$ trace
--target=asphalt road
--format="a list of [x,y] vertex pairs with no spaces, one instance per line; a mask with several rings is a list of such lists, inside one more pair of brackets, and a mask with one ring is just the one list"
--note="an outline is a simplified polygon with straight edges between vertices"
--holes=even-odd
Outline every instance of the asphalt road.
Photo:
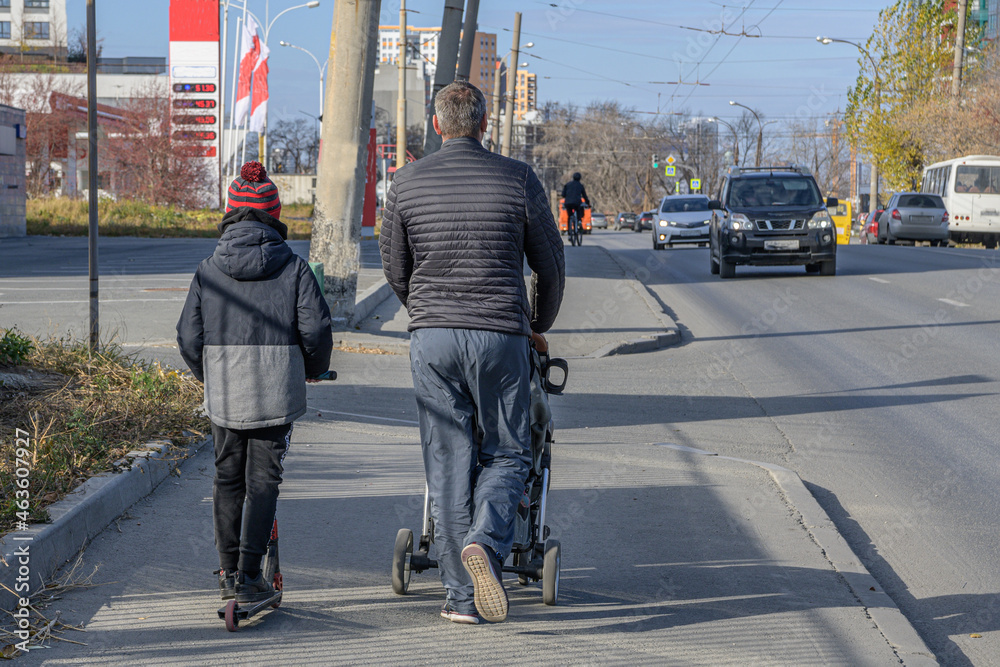
[[[601,233],[592,239],[645,270],[645,281],[673,313],[684,333],[682,347],[671,350],[663,370],[674,387],[669,402],[653,383],[633,401],[663,403],[665,418],[681,431],[708,415],[717,423],[715,448],[721,453],[781,464],[797,470],[854,549],[915,626],[944,665],[1000,664],[1000,572],[996,567],[1000,543],[1000,457],[996,414],[1000,362],[996,353],[1000,315],[1000,256],[994,251],[959,248],[840,246],[837,277],[806,276],[802,268],[738,267],[736,280],[723,281],[709,273],[708,249],[687,248],[652,251],[649,233]],[[770,436],[747,433],[746,423],[754,423]],[[737,393],[720,395],[717,387],[736,385]]]

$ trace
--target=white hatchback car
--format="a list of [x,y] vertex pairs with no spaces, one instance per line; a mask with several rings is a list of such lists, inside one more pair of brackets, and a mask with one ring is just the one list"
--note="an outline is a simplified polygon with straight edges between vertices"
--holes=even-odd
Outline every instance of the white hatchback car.
[[681,243],[703,244],[707,246],[709,241],[709,225],[711,218],[709,207],[709,198],[704,195],[671,195],[663,198],[655,216],[653,234],[653,248],[658,250]]

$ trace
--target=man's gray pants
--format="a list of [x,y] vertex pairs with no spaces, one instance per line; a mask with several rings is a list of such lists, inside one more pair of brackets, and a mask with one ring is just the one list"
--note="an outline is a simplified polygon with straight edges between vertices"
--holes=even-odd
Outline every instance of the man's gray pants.
[[448,605],[457,612],[475,612],[472,580],[461,563],[461,550],[473,541],[498,553],[502,562],[509,554],[512,544],[515,513],[524,491],[530,465],[529,384],[529,337],[467,329],[426,328],[412,331],[410,348],[411,368],[418,408],[421,442],[434,526],[433,542]]

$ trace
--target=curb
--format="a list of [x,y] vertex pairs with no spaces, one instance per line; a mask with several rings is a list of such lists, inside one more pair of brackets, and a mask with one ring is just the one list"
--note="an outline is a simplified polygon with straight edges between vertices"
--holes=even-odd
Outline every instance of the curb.
[[15,591],[18,576],[19,558],[14,552],[27,546],[30,557],[28,565],[31,590],[37,590],[56,570],[82,550],[91,540],[130,507],[149,494],[170,474],[180,460],[196,452],[209,440],[205,439],[167,459],[172,450],[169,442],[152,441],[131,452],[115,464],[116,468],[130,467],[122,472],[108,472],[90,478],[62,499],[48,507],[51,523],[30,525],[27,531],[12,532],[0,537],[0,609],[12,611],[18,607],[18,598],[9,591]]
[[349,326],[353,327],[366,318],[384,301],[392,295],[393,291],[383,276],[379,281],[364,291],[361,295],[356,298],[356,302],[353,314],[349,322]]
[[[661,334],[643,336],[637,339],[610,343],[581,358],[601,358],[609,356],[650,352],[665,348],[680,343],[682,338],[675,321],[663,312],[655,298],[646,286],[637,279],[634,274],[616,261],[625,274],[625,278],[631,282],[633,288],[644,301],[649,309],[657,318],[665,331]],[[394,292],[383,277],[379,282],[365,290],[358,298],[349,326],[354,327],[367,317]],[[394,354],[408,354],[410,343],[397,341],[383,343],[378,335],[358,336],[341,333],[341,337],[334,345],[353,347],[362,346],[383,349]]]
[[804,484],[798,474],[792,470],[778,465],[726,456],[705,450],[667,443],[656,443],[657,445],[684,452],[718,457],[719,459],[750,464],[767,470],[793,509],[800,515],[803,526],[823,552],[828,561],[845,582],[880,632],[905,665],[912,667],[927,667],[939,664],[936,658],[890,596],[882,590],[881,584],[873,577],[841,535],[833,522]]

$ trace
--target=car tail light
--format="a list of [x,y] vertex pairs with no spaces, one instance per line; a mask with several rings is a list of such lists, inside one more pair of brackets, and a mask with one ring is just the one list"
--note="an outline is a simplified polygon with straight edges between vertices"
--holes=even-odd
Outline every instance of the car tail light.
[[901,215],[898,209],[894,209],[891,214],[891,217],[896,220],[901,220]]
[[941,222],[944,223],[948,223],[949,221],[949,215],[947,211],[946,210],[943,214]]

